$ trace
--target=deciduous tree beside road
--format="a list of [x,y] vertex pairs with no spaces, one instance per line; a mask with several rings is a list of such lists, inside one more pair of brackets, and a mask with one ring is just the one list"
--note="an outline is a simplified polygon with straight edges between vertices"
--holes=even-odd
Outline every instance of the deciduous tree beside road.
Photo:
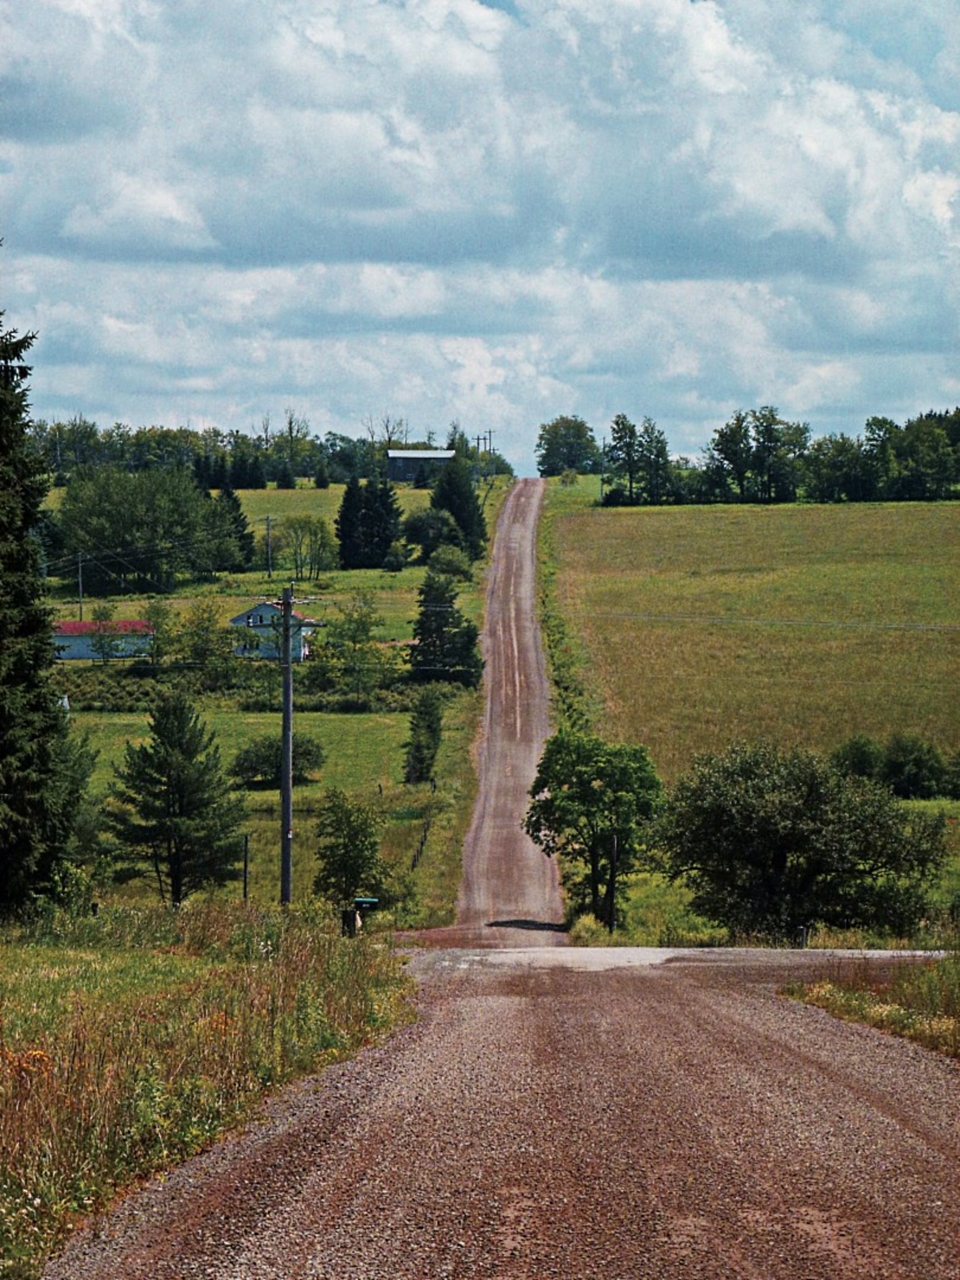
[[608,743],[596,736],[563,729],[547,741],[530,793],[532,800],[523,824],[528,834],[549,856],[559,855],[568,866],[580,866],[583,873],[565,878],[575,904],[612,928],[615,921],[617,876],[635,867],[645,829],[661,793],[661,785],[645,746]]

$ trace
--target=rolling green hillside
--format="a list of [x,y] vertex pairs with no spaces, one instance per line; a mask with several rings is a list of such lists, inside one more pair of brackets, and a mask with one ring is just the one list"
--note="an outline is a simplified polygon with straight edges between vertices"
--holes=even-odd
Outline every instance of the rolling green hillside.
[[545,525],[557,564],[556,593],[562,615],[583,651],[582,677],[599,700],[597,713],[604,736],[647,744],[664,778],[675,778],[698,752],[719,749],[735,738],[766,738],[827,751],[858,731],[883,739],[895,730],[917,732],[954,751],[960,744],[960,703],[956,697],[960,659],[960,504],[595,509],[587,483],[572,489],[550,488]]

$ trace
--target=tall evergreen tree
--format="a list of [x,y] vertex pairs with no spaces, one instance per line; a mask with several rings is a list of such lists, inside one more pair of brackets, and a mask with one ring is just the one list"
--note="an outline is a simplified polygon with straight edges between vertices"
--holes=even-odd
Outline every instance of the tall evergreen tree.
[[414,646],[411,651],[411,669],[414,679],[421,681],[449,681],[471,687],[479,685],[483,669],[483,661],[478,648],[478,627],[464,616],[457,606],[457,586],[453,579],[428,570],[418,593],[419,611],[413,627]]
[[339,544],[341,565],[345,569],[363,567],[364,538],[363,533],[363,493],[360,482],[356,475],[351,475],[345,488],[338,514],[335,520],[335,530]]
[[380,475],[368,481],[363,489],[363,534],[365,567],[378,568],[382,566],[391,546],[401,535],[401,511],[395,488],[385,476]]
[[236,879],[242,847],[240,831],[244,812],[243,801],[233,792],[224,771],[214,737],[183,694],[174,693],[161,698],[150,720],[150,741],[139,746],[127,743],[124,762],[115,769],[117,779],[107,822],[120,844],[122,855],[139,871],[145,861],[153,870],[162,899],[177,907],[195,890]]
[[255,538],[236,492],[228,483],[224,483],[216,501],[228,515],[237,547],[240,564],[238,568],[247,569],[253,564],[255,551]]
[[442,693],[436,687],[428,686],[420,692],[410,719],[410,736],[405,745],[404,781],[409,784],[421,783],[430,778],[439,748],[442,734],[443,702]]
[[384,477],[376,477],[362,484],[352,475],[345,489],[335,526],[340,548],[340,559],[343,568],[381,568],[391,546],[401,536],[401,511],[394,486]]
[[482,555],[486,543],[487,533],[484,515],[471,479],[469,464],[458,454],[448,461],[439,473],[431,497],[431,508],[435,510],[446,510],[452,515],[461,532],[464,548],[473,560],[478,559]]
[[47,487],[44,458],[27,444],[29,367],[25,361],[35,335],[4,329],[0,311],[0,912],[7,913],[23,904],[31,893],[51,893],[86,779],[82,769],[64,772],[64,763],[70,753],[66,721],[49,678],[54,656],[50,611],[42,603],[41,550],[36,532]]

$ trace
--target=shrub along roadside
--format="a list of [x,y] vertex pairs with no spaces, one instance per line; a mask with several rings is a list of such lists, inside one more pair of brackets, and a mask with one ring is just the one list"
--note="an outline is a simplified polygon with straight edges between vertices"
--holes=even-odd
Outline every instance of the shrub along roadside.
[[326,913],[207,904],[190,905],[179,911],[114,909],[78,922],[54,915],[30,930],[9,931],[0,943],[0,997],[3,1009],[0,1070],[0,1275],[32,1277],[77,1217],[93,1211],[136,1178],[185,1159],[243,1117],[264,1093],[299,1075],[307,1074],[381,1036],[406,1014],[406,983],[396,956],[370,939],[342,940]]
[[845,776],[813,752],[763,744],[736,744],[723,753],[701,756],[672,791],[659,818],[655,837],[671,877],[685,882],[693,890],[692,907],[741,936],[757,935],[779,941],[795,939],[799,930],[817,924],[840,928],[888,929],[902,937],[916,929],[927,909],[929,884],[939,873],[946,856],[944,815],[908,814],[889,792],[868,781]]

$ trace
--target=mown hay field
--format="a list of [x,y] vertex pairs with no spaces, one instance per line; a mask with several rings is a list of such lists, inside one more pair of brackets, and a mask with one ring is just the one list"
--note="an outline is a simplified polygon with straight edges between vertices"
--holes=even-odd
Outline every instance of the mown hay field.
[[596,728],[610,739],[645,743],[665,781],[673,781],[700,752],[719,750],[735,739],[765,739],[827,751],[859,731],[883,740],[895,731],[917,732],[951,753],[960,747],[960,503],[766,507],[737,506],[604,509],[592,506],[597,490],[584,481],[575,488],[549,487],[544,527],[556,571],[556,598],[574,644],[582,647],[584,683],[596,697]]

